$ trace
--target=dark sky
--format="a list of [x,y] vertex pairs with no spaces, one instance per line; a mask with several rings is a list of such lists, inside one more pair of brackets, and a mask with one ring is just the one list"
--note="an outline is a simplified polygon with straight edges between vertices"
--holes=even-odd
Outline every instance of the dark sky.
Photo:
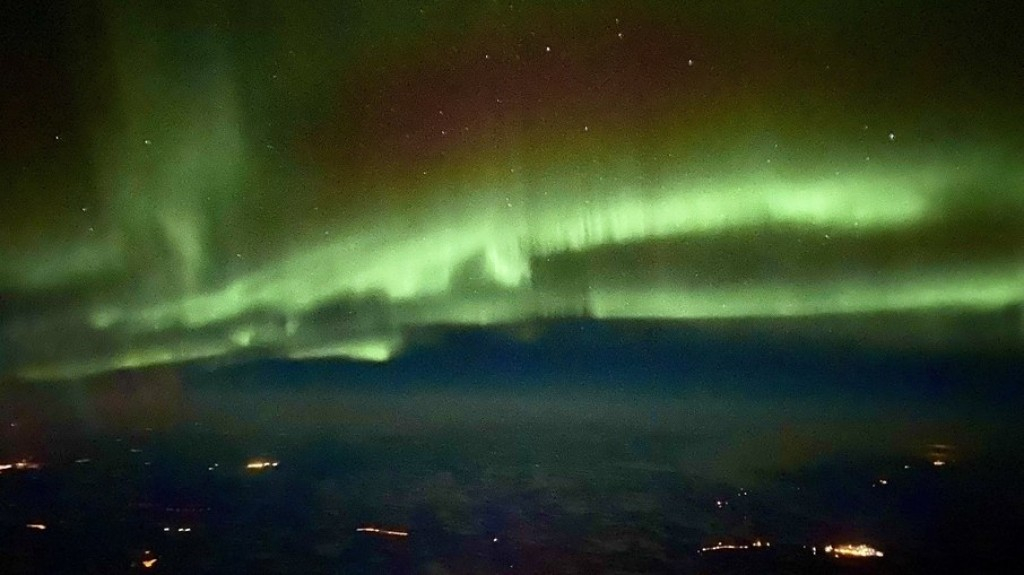
[[0,105],[0,373],[48,379],[199,359],[261,356],[386,361],[430,340],[419,335],[438,326],[485,327],[571,318],[696,322],[715,333],[798,333],[881,350],[1021,353],[1024,288],[1024,107],[1020,102],[1024,60],[1012,3],[914,2],[540,2],[134,2],[26,3],[3,17]]

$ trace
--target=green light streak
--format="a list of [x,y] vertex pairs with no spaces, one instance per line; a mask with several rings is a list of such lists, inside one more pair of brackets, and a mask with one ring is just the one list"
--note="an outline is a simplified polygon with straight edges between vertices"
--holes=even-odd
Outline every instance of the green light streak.
[[121,305],[100,307],[90,315],[93,326],[100,329],[119,327],[142,331],[179,326],[195,327],[229,319],[252,309],[275,309],[287,314],[301,313],[335,298],[379,293],[396,302],[446,293],[459,269],[476,256],[484,257],[486,281],[510,289],[530,286],[529,257],[581,251],[607,245],[620,245],[649,239],[694,237],[756,226],[795,225],[821,228],[832,232],[855,229],[865,231],[913,225],[931,216],[937,188],[951,175],[935,168],[922,168],[910,174],[870,172],[837,180],[765,183],[761,178],[733,179],[721,185],[680,183],[667,192],[651,193],[629,190],[584,203],[552,193],[550,203],[516,209],[482,203],[483,194],[458,214],[439,219],[433,227],[402,234],[401,227],[385,223],[301,251],[252,274],[238,278],[223,289],[169,300],[154,306],[135,308]]
[[286,355],[293,359],[340,358],[346,358],[355,360],[375,362],[383,362],[392,358],[402,346],[401,341],[396,339],[378,338],[356,340],[329,345],[291,351]]
[[594,288],[590,295],[594,317],[608,319],[692,319],[766,317],[787,317],[952,309],[990,310],[1002,307],[1012,302],[1024,301],[1024,265],[1014,269],[968,269],[957,271],[956,280],[945,274],[921,274],[910,277],[881,278],[868,282],[858,282],[850,280],[797,285],[773,285],[769,283],[740,288],[684,290],[646,286],[636,290]]

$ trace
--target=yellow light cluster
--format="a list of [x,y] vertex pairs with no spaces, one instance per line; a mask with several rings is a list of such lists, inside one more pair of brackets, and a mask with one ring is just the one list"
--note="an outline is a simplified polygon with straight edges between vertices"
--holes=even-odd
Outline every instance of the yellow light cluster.
[[838,557],[881,557],[885,556],[882,552],[870,546],[863,544],[845,544],[834,546],[830,545],[824,546],[824,551]]
[[0,472],[13,469],[16,470],[35,470],[40,469],[43,465],[23,459],[13,463],[0,463]]
[[719,542],[715,545],[701,548],[700,552],[708,552],[724,550],[744,550],[754,548],[769,547],[771,546],[770,542],[759,540],[757,540],[748,545],[746,544],[726,544]]
[[261,470],[269,468],[275,468],[279,466],[279,462],[275,461],[261,460],[254,460],[246,463],[246,469],[253,470]]

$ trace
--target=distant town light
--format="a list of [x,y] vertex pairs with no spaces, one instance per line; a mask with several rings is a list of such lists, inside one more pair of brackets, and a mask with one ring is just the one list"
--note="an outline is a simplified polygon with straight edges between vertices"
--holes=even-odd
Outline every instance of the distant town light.
[[361,532],[377,534],[390,536],[403,537],[408,537],[408,532],[404,531],[390,530],[382,529],[374,527],[360,527],[356,529],[357,532]]
[[26,527],[30,529],[43,530],[47,529],[47,526],[45,524],[31,523],[30,524],[26,524]]
[[246,469],[253,470],[262,470],[270,468],[274,468],[278,467],[279,463],[278,461],[273,461],[262,459],[257,459],[249,461],[246,465]]
[[764,548],[771,547],[771,543],[768,541],[758,539],[748,544],[727,544],[720,541],[713,545],[701,548],[700,553],[727,550],[746,550],[754,548]]
[[42,465],[38,463],[33,462],[26,459],[23,459],[12,463],[0,463],[0,472],[13,469],[14,470],[36,470],[41,469]]
[[836,557],[881,557],[885,556],[882,552],[868,545],[862,544],[844,544],[836,546],[826,545],[824,551],[831,554]]
[[708,552],[724,550],[743,550],[751,548],[749,545],[740,545],[724,544],[720,542],[715,545],[701,548],[700,552]]

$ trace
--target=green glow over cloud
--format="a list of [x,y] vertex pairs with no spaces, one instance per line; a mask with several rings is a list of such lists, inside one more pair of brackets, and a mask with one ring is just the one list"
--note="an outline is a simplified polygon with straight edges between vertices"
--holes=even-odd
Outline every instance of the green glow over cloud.
[[[648,7],[648,17],[627,18],[611,0],[579,14],[528,6],[515,19],[467,5],[458,23],[391,8],[347,12],[322,36],[295,34],[340,7],[324,6],[267,18],[268,34],[253,40],[244,29],[197,26],[232,19],[200,2],[170,16],[158,3],[102,8],[105,35],[79,32],[85,46],[102,38],[96,61],[64,63],[90,71],[64,88],[82,111],[59,126],[36,122],[21,154],[5,164],[15,209],[5,211],[0,258],[0,295],[5,303],[0,341],[9,351],[0,370],[46,378],[255,352],[298,358],[331,356],[387,362],[407,345],[402,334],[436,325],[482,326],[563,318],[673,320],[992,311],[1024,305],[1024,168],[1021,164],[1021,109],[985,88],[1002,72],[981,61],[950,61],[933,76],[918,78],[896,63],[864,69],[859,63],[896,50],[918,65],[909,39],[876,36],[871,30],[908,24],[902,12],[870,14],[853,35],[809,34],[741,10],[719,18],[702,9]],[[841,27],[833,15],[817,14],[820,31]]]

